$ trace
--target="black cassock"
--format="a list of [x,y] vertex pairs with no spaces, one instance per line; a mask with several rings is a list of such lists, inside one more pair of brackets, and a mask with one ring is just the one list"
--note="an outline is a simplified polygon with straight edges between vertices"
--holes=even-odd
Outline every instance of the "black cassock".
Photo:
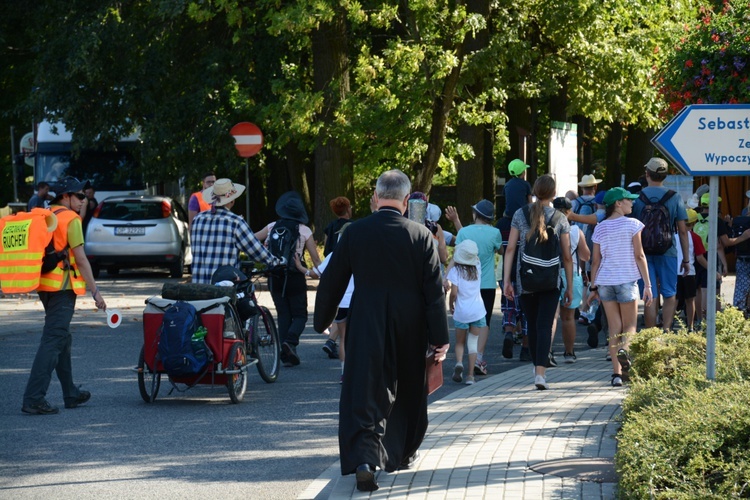
[[357,466],[366,463],[388,471],[396,470],[402,462],[416,452],[427,430],[427,394],[425,382],[425,356],[428,344],[443,345],[449,342],[445,300],[436,246],[428,229],[407,219],[397,211],[386,207],[371,215],[348,226],[337,245],[317,288],[314,321],[315,330],[321,332],[331,324],[350,277],[354,274],[354,292],[350,306],[345,344],[346,356],[340,402],[339,439],[342,475],[354,473]]

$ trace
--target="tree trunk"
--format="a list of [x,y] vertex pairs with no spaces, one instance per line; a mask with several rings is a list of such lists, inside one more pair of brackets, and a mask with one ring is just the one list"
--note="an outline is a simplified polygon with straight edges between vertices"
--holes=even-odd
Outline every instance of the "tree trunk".
[[[462,221],[470,220],[470,206],[482,198],[486,198],[494,203],[494,166],[491,152],[491,143],[488,139],[488,134],[485,126],[462,123],[459,127],[459,139],[464,143],[470,145],[474,153],[474,157],[465,160],[460,158],[457,163],[457,208]],[[463,44],[467,54],[474,53],[487,47],[489,43],[489,33],[487,29],[483,29],[472,36],[468,35]],[[467,5],[467,11],[480,14],[486,18],[489,18],[489,2],[485,0],[468,0]],[[469,95],[478,95],[484,90],[482,83],[475,83],[468,88]],[[490,147],[489,157],[487,155],[487,143]]]
[[584,172],[590,172],[593,167],[593,151],[591,145],[591,132],[592,126],[590,118],[580,115],[575,115],[572,120],[577,126],[577,156],[578,166],[577,177],[580,179]]
[[[610,125],[610,131],[607,138],[607,148],[606,171],[605,186],[609,187],[618,186],[621,184],[622,165],[620,160],[622,151],[623,139],[623,127],[621,122],[612,122]],[[626,181],[626,186],[629,181]]]
[[313,209],[310,226],[314,229],[315,240],[322,241],[323,231],[327,224],[336,217],[329,208],[329,201],[338,196],[346,196],[353,202],[353,155],[339,144],[337,138],[325,135],[332,127],[328,126],[333,122],[335,110],[349,91],[348,57],[346,52],[348,45],[347,27],[343,12],[339,11],[337,17],[330,22],[322,24],[313,34],[312,41],[314,89],[324,94],[324,105],[320,118],[324,122],[323,133],[315,150],[314,188]]
[[628,127],[628,133],[626,149],[626,158],[625,173],[627,183],[637,180],[640,176],[644,174],[644,166],[654,154],[654,148],[650,141],[656,132],[652,130],[645,131],[637,126],[637,124],[633,124]]

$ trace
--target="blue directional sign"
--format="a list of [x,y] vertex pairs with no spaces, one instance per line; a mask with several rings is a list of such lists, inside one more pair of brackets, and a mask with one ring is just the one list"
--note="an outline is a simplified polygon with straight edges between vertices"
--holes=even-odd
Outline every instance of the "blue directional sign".
[[652,144],[686,175],[729,176],[750,175],[750,104],[697,104],[685,107],[651,140]]

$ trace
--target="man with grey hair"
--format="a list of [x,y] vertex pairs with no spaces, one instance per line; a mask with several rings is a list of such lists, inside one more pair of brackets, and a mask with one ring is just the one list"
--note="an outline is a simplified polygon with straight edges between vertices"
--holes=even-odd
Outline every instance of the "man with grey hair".
[[356,287],[350,306],[346,350],[347,360],[343,372],[339,422],[339,440],[342,475],[355,474],[359,491],[375,491],[378,487],[375,476],[376,467],[389,472],[412,466],[427,428],[427,389],[425,381],[425,355],[429,345],[436,348],[435,360],[445,359],[449,345],[445,299],[437,251],[427,228],[404,217],[411,187],[408,177],[399,170],[390,170],[379,176],[373,198],[377,209],[372,215],[352,223],[342,235],[318,286],[315,308],[314,329],[320,333],[331,324],[350,277],[354,276]]

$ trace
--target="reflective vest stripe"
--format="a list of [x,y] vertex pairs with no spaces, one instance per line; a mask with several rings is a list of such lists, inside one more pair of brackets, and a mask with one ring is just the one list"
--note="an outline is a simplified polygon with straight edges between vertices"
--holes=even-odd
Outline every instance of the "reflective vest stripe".
[[54,214],[48,209],[35,208],[30,212],[20,212],[0,219],[0,234],[2,238],[0,242],[0,285],[4,293],[26,293],[34,290],[38,287],[40,278],[42,258],[53,234],[51,230],[57,225],[57,220]]
[[[41,275],[38,291],[60,291],[68,288],[68,280],[70,280],[71,287],[77,296],[85,294],[85,281],[82,276],[75,263],[75,259],[73,255],[72,249],[69,249],[69,256],[70,270],[63,270],[64,262],[61,261],[52,271]],[[80,216],[72,210],[57,211],[58,225],[55,231],[55,251],[62,251],[67,245],[67,237],[68,227],[71,221]]]

